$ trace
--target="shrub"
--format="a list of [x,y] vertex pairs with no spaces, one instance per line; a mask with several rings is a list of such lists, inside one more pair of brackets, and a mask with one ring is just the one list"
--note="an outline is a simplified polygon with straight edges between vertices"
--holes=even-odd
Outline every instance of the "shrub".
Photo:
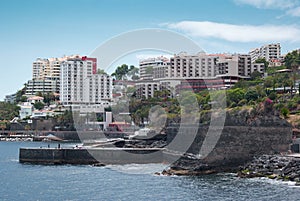
[[284,106],[281,110],[281,114],[285,117],[283,118],[287,118],[289,114],[289,110],[285,107]]
[[275,92],[271,92],[268,97],[272,100],[275,100],[277,98],[277,94]]
[[247,100],[245,99],[241,99],[243,100],[239,101],[238,106],[242,106],[247,105]]

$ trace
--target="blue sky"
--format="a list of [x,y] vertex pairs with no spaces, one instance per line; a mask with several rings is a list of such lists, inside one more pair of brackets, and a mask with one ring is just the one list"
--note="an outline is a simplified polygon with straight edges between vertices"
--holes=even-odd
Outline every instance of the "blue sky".
[[[77,54],[88,55],[98,46],[105,41],[121,33],[137,29],[150,28],[158,28],[170,30],[183,34],[196,42],[208,53],[231,52],[247,53],[251,49],[272,42],[281,42],[283,53],[300,47],[300,0],[294,0],[162,0],[58,0],[12,0],[8,1],[0,0],[0,50],[1,56],[0,101],[7,94],[13,93],[20,89],[27,80],[31,79],[32,62],[37,58],[59,57],[64,55]],[[126,62],[136,64],[138,60],[133,56],[118,62]]]

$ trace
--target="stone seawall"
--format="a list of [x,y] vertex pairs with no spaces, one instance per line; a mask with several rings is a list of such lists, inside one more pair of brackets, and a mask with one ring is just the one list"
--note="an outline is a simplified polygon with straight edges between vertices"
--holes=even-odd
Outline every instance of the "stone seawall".
[[[213,150],[203,159],[199,153],[207,134],[210,125],[203,125],[199,124],[197,134],[194,141],[184,156],[171,165],[170,169],[164,172],[164,174],[184,174],[193,175],[229,171],[234,171],[238,170],[240,166],[252,160],[254,156],[259,156],[263,154],[273,154],[285,152],[288,152],[289,146],[292,142],[292,129],[286,120],[282,119],[277,115],[272,114],[266,115],[253,115],[248,111],[239,111],[237,112],[227,113],[224,127],[219,128],[215,127],[209,129],[221,130],[222,133],[215,146],[212,141]],[[178,131],[179,130],[179,126],[168,127],[167,133],[170,134],[168,141],[171,141]],[[184,125],[185,127],[189,127],[188,125]]]

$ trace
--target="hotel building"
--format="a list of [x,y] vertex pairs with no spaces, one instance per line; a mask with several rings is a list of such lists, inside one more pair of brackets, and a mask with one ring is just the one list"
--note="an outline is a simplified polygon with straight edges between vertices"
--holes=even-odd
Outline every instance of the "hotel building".
[[232,87],[237,82],[241,79],[248,79],[255,70],[263,74],[265,70],[264,64],[251,63],[251,56],[246,54],[236,54],[232,55],[226,54],[206,54],[202,52],[193,56],[185,53],[181,53],[170,58],[170,62],[166,61],[167,65],[154,67],[153,70],[153,79],[146,79],[148,80],[141,79],[136,83],[137,89],[137,96],[146,98],[153,97],[155,91],[165,89],[177,89],[171,93],[175,95],[178,91],[190,88],[194,91],[204,90],[204,88],[211,89],[224,89]]
[[271,44],[263,45],[262,47],[253,49],[249,53],[251,57],[251,61],[254,62],[259,58],[265,58],[267,62],[268,61],[277,60],[281,59],[281,47],[280,43],[275,43]]

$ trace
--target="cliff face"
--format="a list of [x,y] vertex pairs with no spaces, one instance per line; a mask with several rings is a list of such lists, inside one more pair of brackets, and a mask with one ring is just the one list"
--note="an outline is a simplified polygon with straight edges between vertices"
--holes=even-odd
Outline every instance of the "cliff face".
[[[292,129],[289,123],[285,120],[280,118],[276,112],[259,109],[227,111],[224,127],[209,127],[209,123],[204,125],[199,125],[198,132],[194,141],[184,156],[171,165],[170,169],[163,173],[168,174],[204,174],[217,172],[232,171],[238,170],[238,167],[253,159],[254,156],[258,156],[264,154],[274,154],[288,151],[289,145],[292,141]],[[198,154],[203,150],[203,145],[209,129],[222,132],[215,145],[206,157],[202,157]],[[169,127],[167,133],[170,134],[170,138],[178,132],[178,126],[172,126],[174,127]],[[211,143],[213,147],[215,143]]]

